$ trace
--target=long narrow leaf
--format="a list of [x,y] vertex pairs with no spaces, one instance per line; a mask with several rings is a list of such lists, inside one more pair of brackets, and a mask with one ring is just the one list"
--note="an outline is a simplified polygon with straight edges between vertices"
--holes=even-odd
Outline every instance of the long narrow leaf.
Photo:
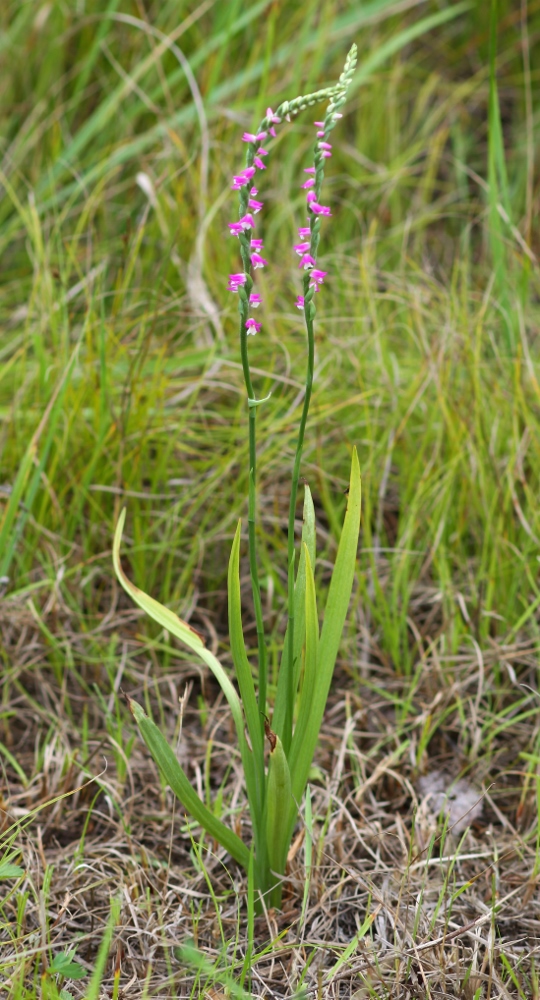
[[[315,561],[315,546],[316,538],[314,506],[310,489],[306,484],[305,489],[303,512],[302,546],[295,586],[294,605],[295,623],[294,644],[293,681],[292,690],[297,692],[302,660],[302,654],[305,638],[305,586],[306,576],[304,546],[306,546],[313,566]],[[288,633],[288,628],[285,635],[272,721],[272,727],[282,740],[284,736],[283,730],[286,716],[286,700],[289,692]]]
[[124,508],[121,514],[116,528],[113,546],[113,561],[116,574],[120,583],[135,603],[157,622],[196,653],[209,668],[220,685],[229,705],[235,724],[243,765],[248,795],[251,804],[257,802],[257,785],[253,757],[245,739],[243,714],[239,698],[236,691],[216,657],[206,648],[200,635],[188,624],[179,618],[176,614],[142,591],[131,582],[122,569],[120,561],[120,545],[126,512]]
[[194,790],[166,739],[156,725],[146,714],[138,703],[130,699],[129,707],[151,755],[174,793],[197,822],[228,851],[231,856],[248,871],[250,851],[237,835],[232,831],[207,808]]
[[246,652],[243,634],[241,612],[241,600],[239,570],[239,561],[241,522],[239,521],[232,546],[228,574],[228,604],[231,651],[255,761],[255,767],[258,779],[258,794],[259,816],[261,816],[264,798],[264,751],[261,724],[252,673]]
[[347,510],[327,600],[318,651],[316,680],[313,689],[307,724],[295,729],[289,759],[294,798],[299,801],[304,791],[318,738],[349,603],[354,577],[360,524],[361,494],[360,469],[355,448],[353,453]]
[[[318,682],[317,668],[318,664],[319,634],[314,577],[308,552],[305,546],[304,553],[306,569],[305,608],[305,628],[306,640],[304,677],[299,702],[298,717],[294,735],[294,739],[298,746],[302,746],[308,732],[314,698],[316,697],[316,689]],[[298,802],[303,792],[293,773],[293,795]]]
[[[284,875],[290,838],[289,833],[291,818],[296,812],[291,794],[291,776],[284,749],[279,737],[271,731],[272,746],[270,754],[266,810],[266,830],[269,866],[273,874]],[[272,887],[269,899],[270,906],[281,905],[281,882],[277,881]]]

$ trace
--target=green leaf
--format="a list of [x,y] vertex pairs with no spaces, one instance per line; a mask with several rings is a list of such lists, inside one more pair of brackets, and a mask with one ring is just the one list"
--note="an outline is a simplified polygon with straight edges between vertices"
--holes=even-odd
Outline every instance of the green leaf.
[[299,802],[304,791],[318,738],[349,603],[354,578],[360,523],[361,499],[361,488],[360,469],[355,448],[353,452],[347,510],[327,600],[318,650],[316,676],[312,689],[310,704],[304,699],[304,712],[310,711],[307,723],[299,718],[293,737],[289,758],[292,783],[293,797]]
[[154,760],[174,793],[199,824],[227,850],[230,855],[247,870],[249,863],[250,851],[239,837],[232,831],[207,808],[194,790],[166,739],[156,725],[146,714],[138,703],[130,699],[129,706],[143,738]]
[[[298,746],[302,747],[309,731],[313,703],[316,696],[316,690],[319,682],[318,669],[319,632],[314,578],[307,546],[303,545],[306,570],[305,601],[305,629],[306,643],[304,676],[299,701],[298,716],[291,751],[291,766],[293,759],[292,753],[295,741]],[[303,788],[298,795],[298,782],[293,780],[293,794],[299,803]],[[306,776],[306,783],[309,772],[309,767]]]
[[291,795],[291,778],[286,756],[280,737],[272,733],[273,743],[270,755],[267,796],[266,830],[268,850],[268,859],[271,870],[280,875],[284,873],[287,857],[289,842],[288,832],[290,827],[290,819],[294,804]]
[[125,508],[121,513],[116,529],[113,547],[113,562],[117,577],[122,586],[136,604],[140,607],[155,621],[195,652],[211,670],[222,689],[233,715],[241,750],[245,745],[243,717],[239,698],[234,688],[218,660],[205,646],[201,635],[187,623],[180,619],[176,614],[142,591],[131,582],[123,571],[120,561],[120,545],[126,513]]
[[18,865],[7,862],[0,862],[0,879],[17,878],[25,874],[25,870]]
[[74,960],[75,951],[60,952],[56,955],[48,969],[48,973],[62,976],[62,977],[76,980],[84,978],[88,973],[86,969]]
[[[302,664],[302,653],[305,640],[305,582],[306,578],[304,544],[307,548],[313,566],[315,562],[315,551],[316,537],[315,514],[311,492],[306,484],[304,493],[302,544],[297,576],[295,584],[294,605],[295,622],[294,631],[294,638],[293,691],[297,693]],[[288,689],[288,628],[284,640],[283,651],[278,680],[272,723],[273,728],[283,740],[283,728],[286,716],[286,701]]]
[[[250,805],[257,802],[257,785],[253,755],[247,744],[244,733],[244,719],[238,694],[218,660],[205,646],[199,633],[167,608],[132,584],[122,569],[120,561],[120,544],[126,512],[124,508],[120,516],[115,533],[113,548],[113,560],[115,571],[120,583],[136,604],[173,635],[194,651],[209,668],[220,685],[233,715],[242,761]],[[152,747],[160,749],[162,759],[171,763],[171,776],[177,783],[179,771],[185,779],[186,784],[177,785],[185,790],[179,798],[205,829],[209,829],[206,818],[202,823],[200,808],[201,803],[181,769],[173,752],[160,732],[139,706],[137,707],[148,724],[144,723],[144,730],[136,716],[141,732],[156,762],[162,767],[147,739],[151,739]],[[242,863],[246,868],[249,852],[240,840],[235,838],[242,847]],[[239,859],[217,834],[213,834],[235,858]],[[189,800],[199,812],[195,812],[184,795],[189,795],[188,788],[194,797]],[[178,794],[169,777],[165,775],[174,791]],[[176,764],[176,768],[172,767],[172,760]]]
[[264,750],[261,723],[251,668],[246,653],[242,626],[239,566],[239,558],[241,534],[241,523],[239,520],[234,539],[229,562],[228,579],[228,610],[231,651],[252,748],[254,754],[257,777],[257,800],[259,807],[259,814],[261,816],[264,796]]
[[306,788],[305,805],[305,814],[304,818],[305,830],[304,853],[305,878],[303,898],[300,918],[299,923],[299,927],[303,927],[309,899],[312,873],[312,858],[313,836],[312,813],[310,788],[308,783]]

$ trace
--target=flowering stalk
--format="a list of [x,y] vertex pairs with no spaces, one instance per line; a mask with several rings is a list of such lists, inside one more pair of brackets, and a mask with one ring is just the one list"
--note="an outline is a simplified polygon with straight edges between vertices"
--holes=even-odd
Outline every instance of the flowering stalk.
[[[239,327],[241,359],[248,400],[249,448],[248,539],[250,573],[255,614],[258,651],[259,679],[258,700],[262,732],[266,713],[267,687],[267,653],[264,631],[256,546],[256,411],[261,400],[255,399],[249,364],[247,336],[258,332],[262,326],[249,317],[249,305],[258,306],[261,301],[260,295],[252,294],[253,282],[252,271],[265,266],[267,262],[261,254],[262,240],[253,238],[255,223],[254,216],[263,208],[263,203],[257,200],[258,189],[252,185],[257,170],[265,169],[263,158],[269,154],[260,144],[269,138],[276,136],[275,127],[284,117],[288,120],[306,108],[326,99],[340,100],[343,90],[342,77],[336,87],[328,88],[284,102],[274,112],[270,107],[254,133],[243,133],[243,141],[247,143],[246,164],[243,170],[233,177],[232,190],[239,190],[239,220],[228,224],[231,234],[238,238],[243,266],[243,280],[230,287],[240,275],[230,275],[228,289],[238,293],[240,321]],[[301,434],[303,441],[313,374],[313,356],[308,362],[308,372],[311,371],[309,393],[302,417]],[[301,449],[295,461],[296,477],[293,481],[294,500],[296,500]],[[294,591],[294,558],[292,568],[289,564],[289,592],[292,578]]]
[[[196,820],[248,873],[252,872],[258,893],[265,895],[267,905],[279,906],[287,856],[301,799],[305,791],[327,699],[354,580],[360,523],[361,484],[357,452],[353,449],[347,509],[320,629],[313,569],[315,558],[315,514],[309,486],[305,490],[302,542],[298,571],[295,575],[295,513],[303,445],[313,382],[315,297],[327,274],[316,266],[322,217],[332,214],[320,201],[325,160],[331,157],[330,135],[339,117],[356,62],[356,49],[353,45],[337,86],[283,103],[274,112],[269,108],[256,131],[242,136],[247,145],[246,166],[233,180],[233,189],[239,191],[239,218],[228,227],[239,242],[243,270],[229,276],[228,290],[238,296],[241,359],[248,400],[249,462],[248,530],[250,572],[256,621],[259,665],[258,693],[246,651],[242,622],[240,575],[241,523],[237,526],[229,563],[228,582],[229,631],[237,688],[213,653],[206,648],[202,636],[170,610],[133,585],[123,571],[120,560],[120,544],[125,511],[121,514],[115,534],[113,557],[116,576],[133,601],[202,660],[217,679],[231,711],[243,769],[251,823],[250,848],[198,796],[159,728],[134,701],[129,701],[131,712],[151,753],[166,781]],[[306,386],[294,459],[288,523],[288,625],[279,674],[271,728],[266,716],[267,688],[267,657],[256,554],[256,412],[263,400],[255,398],[248,355],[248,336],[259,333],[262,325],[251,314],[263,301],[253,285],[256,271],[267,266],[262,238],[255,234],[255,218],[262,208],[254,182],[257,172],[266,169],[267,139],[275,137],[275,125],[321,100],[330,100],[324,122],[318,122],[314,161],[302,186],[306,193],[308,222],[299,229],[299,242],[295,246],[303,276],[303,291],[295,305],[304,312],[307,336]],[[269,764],[266,769],[265,737],[270,745]]]
[[307,189],[308,226],[300,228],[299,233],[304,242],[294,247],[297,253],[302,253],[300,265],[304,267],[304,295],[299,297],[298,306],[303,307],[307,336],[307,367],[304,400],[300,422],[293,468],[288,521],[288,612],[287,649],[280,676],[286,693],[285,702],[285,716],[281,735],[284,748],[288,752],[292,737],[293,710],[295,693],[294,636],[295,621],[294,600],[295,560],[295,517],[300,469],[306,425],[312,393],[314,362],[314,335],[313,324],[316,313],[314,297],[327,274],[316,267],[322,215],[330,215],[330,209],[319,204],[324,175],[324,164],[331,154],[331,146],[328,139],[337,122],[341,117],[340,108],[345,104],[347,92],[355,70],[357,57],[356,46],[353,46],[348,56],[336,90],[328,106],[324,121],[315,123],[318,129],[314,153],[314,166],[306,169],[310,176],[302,186]]

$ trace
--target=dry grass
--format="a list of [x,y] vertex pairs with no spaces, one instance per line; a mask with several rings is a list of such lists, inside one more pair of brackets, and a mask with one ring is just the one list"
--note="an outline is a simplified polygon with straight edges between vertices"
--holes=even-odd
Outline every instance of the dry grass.
[[[524,754],[534,755],[538,737],[535,683],[537,649],[529,643],[461,650],[458,656],[444,656],[430,639],[415,682],[397,677],[370,651],[368,663],[359,662],[353,646],[345,649],[329,704],[312,782],[314,839],[309,904],[300,923],[305,870],[302,823],[291,849],[282,913],[269,912],[256,923],[251,964],[253,996],[290,997],[301,982],[312,997],[494,998],[538,996],[534,959],[540,942],[539,859],[537,848],[537,779]],[[167,672],[155,667],[153,645],[137,636],[138,614],[120,608],[100,624],[101,639],[123,635],[123,658],[111,690],[102,665],[64,675],[62,686],[40,662],[47,653],[47,640],[30,612],[15,602],[3,607],[3,650],[18,667],[5,676],[1,737],[26,778],[7,763],[2,794],[4,834],[17,824],[14,845],[27,875],[2,905],[5,970],[13,963],[17,976],[8,975],[2,989],[15,996],[14,980],[23,973],[28,983],[46,967],[48,951],[77,945],[77,958],[90,972],[107,922],[112,888],[121,897],[121,913],[103,991],[112,988],[115,956],[121,964],[121,996],[221,996],[230,978],[239,976],[247,947],[245,877],[216,845],[202,839],[162,784],[144,747],[131,739],[114,687],[149,701],[174,740],[178,734],[178,695],[191,692],[183,714],[181,760],[202,797],[218,792],[236,830],[249,823],[230,718],[210,678],[173,653]],[[470,826],[434,813],[429,795],[420,794],[421,777],[438,771],[453,779],[465,777],[482,809]],[[82,642],[57,607],[45,619],[68,644]],[[191,938],[208,962],[198,973],[184,964],[180,949]],[[506,679],[494,690],[491,678],[498,669]],[[69,987],[74,996],[86,996],[76,983]],[[417,595],[420,609],[430,595]]]

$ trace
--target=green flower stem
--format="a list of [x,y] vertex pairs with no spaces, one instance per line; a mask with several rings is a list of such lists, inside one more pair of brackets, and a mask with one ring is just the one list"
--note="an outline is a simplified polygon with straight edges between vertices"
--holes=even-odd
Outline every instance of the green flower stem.
[[[261,721],[261,730],[264,734],[264,726],[266,710],[267,674],[267,657],[258,572],[255,531],[256,527],[256,419],[257,407],[249,404],[249,482],[248,505],[248,539],[250,572],[256,622],[259,670],[258,703]],[[248,311],[247,304],[252,279],[248,278],[245,289],[241,290],[239,299],[240,319],[240,344],[242,365],[248,400],[254,402],[254,393],[249,364],[247,341],[247,333],[245,325]]]
[[299,428],[292,477],[288,525],[288,652],[287,658],[288,676],[288,686],[283,734],[283,743],[286,754],[288,753],[292,736],[293,708],[295,699],[294,682],[294,620],[295,548],[294,530],[299,477],[305,432],[311,399],[314,371],[314,340],[313,321],[315,314],[315,308],[312,301],[313,291],[309,289],[309,273],[304,277],[304,312],[307,332],[308,352],[304,401]]

